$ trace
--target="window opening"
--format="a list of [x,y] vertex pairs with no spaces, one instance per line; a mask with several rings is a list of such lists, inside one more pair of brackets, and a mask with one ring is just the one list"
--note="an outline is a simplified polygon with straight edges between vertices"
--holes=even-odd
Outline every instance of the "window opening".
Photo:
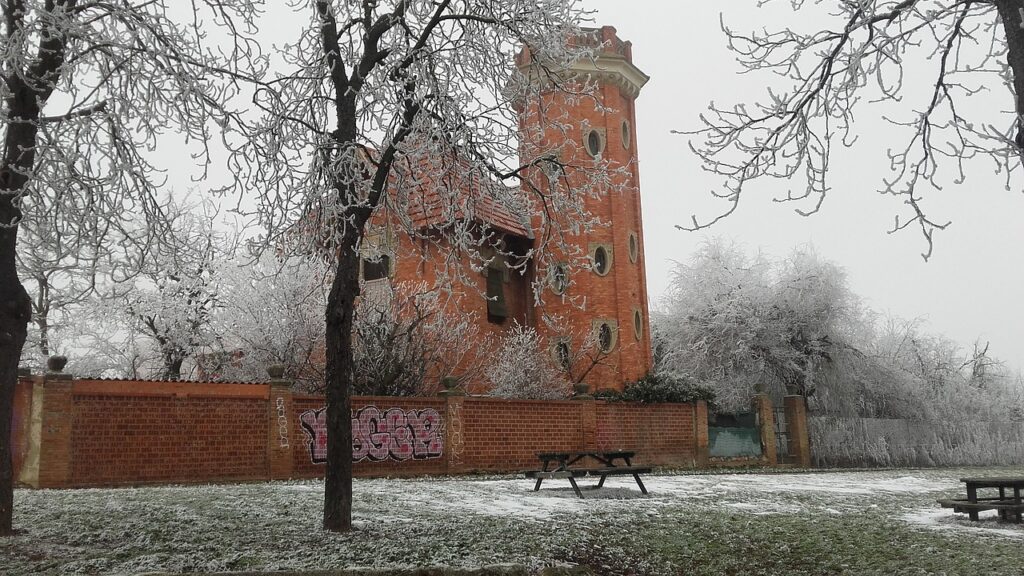
[[599,328],[598,341],[600,348],[602,352],[610,352],[614,344],[614,335],[611,326],[607,323],[602,323]]
[[603,276],[607,274],[610,268],[609,255],[607,249],[602,246],[597,246],[594,251],[593,256],[593,270],[599,275]]
[[596,158],[600,156],[603,150],[603,140],[601,135],[596,129],[592,129],[587,132],[585,140],[585,145],[587,150],[590,155]]
[[487,268],[487,275],[486,291],[487,301],[487,311],[488,321],[494,323],[502,323],[508,316],[504,290],[504,281],[502,271],[495,268]]
[[570,368],[571,356],[569,345],[567,341],[563,340],[557,343],[555,349],[555,355],[557,363],[563,370],[567,370]]
[[568,270],[565,264],[555,264],[551,269],[550,282],[552,290],[557,294],[561,295],[567,290],[569,283]]
[[391,259],[387,254],[383,254],[375,258],[362,258],[363,281],[371,281],[384,279],[390,277],[390,271]]

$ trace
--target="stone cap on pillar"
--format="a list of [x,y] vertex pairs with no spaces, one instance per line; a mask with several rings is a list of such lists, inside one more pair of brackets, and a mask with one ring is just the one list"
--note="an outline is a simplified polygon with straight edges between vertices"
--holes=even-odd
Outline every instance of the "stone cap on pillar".
[[293,384],[292,380],[284,378],[285,368],[284,364],[274,364],[267,366],[266,370],[270,379],[269,384],[273,387],[278,387],[291,388]]

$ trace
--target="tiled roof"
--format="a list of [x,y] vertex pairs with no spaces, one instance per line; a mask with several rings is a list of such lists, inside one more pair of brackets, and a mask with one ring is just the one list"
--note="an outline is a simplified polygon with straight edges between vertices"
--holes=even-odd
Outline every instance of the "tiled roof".
[[467,219],[478,221],[501,231],[527,238],[533,238],[527,223],[517,216],[510,204],[514,203],[519,190],[505,187],[502,183],[460,169],[460,163],[441,168],[431,161],[422,161],[415,171],[405,168],[395,179],[396,191],[406,203],[408,215],[413,225],[419,228],[442,225],[458,220]]

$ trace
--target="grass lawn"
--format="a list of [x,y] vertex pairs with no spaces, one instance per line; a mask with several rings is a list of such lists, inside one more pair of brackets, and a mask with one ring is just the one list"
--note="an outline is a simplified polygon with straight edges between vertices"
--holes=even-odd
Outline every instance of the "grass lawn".
[[24,533],[0,541],[0,574],[33,574],[325,570],[358,567],[477,566],[512,563],[534,571],[550,565],[582,565],[597,574],[1024,574],[1024,526],[999,522],[990,514],[975,524],[935,504],[935,499],[961,493],[960,476],[1024,474],[1022,469],[944,469],[776,474],[658,474],[644,478],[651,495],[642,497],[631,479],[611,478],[602,490],[585,492],[586,500],[576,499],[564,479],[547,481],[540,492],[532,492],[532,481],[514,477],[395,480],[391,478],[355,481],[355,532],[338,536],[319,529],[324,485],[317,481],[237,485],[50,491],[15,491],[15,523]]

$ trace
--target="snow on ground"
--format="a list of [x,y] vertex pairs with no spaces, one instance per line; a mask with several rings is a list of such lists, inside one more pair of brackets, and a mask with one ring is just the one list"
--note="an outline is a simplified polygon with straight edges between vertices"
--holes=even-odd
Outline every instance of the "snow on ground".
[[[445,565],[466,567],[511,562],[537,567],[563,561],[580,562],[581,549],[603,562],[606,551],[620,545],[620,555],[629,553],[666,530],[683,530],[673,538],[703,538],[705,532],[746,545],[759,534],[730,533],[765,521],[787,539],[814,538],[822,523],[839,523],[839,531],[854,523],[867,532],[880,523],[894,523],[908,533],[1017,543],[1024,538],[1024,527],[990,519],[976,523],[954,517],[952,510],[940,508],[934,500],[963,492],[958,477],[969,475],[1007,475],[1007,471],[903,470],[887,471],[765,474],[661,474],[642,477],[650,493],[643,497],[631,477],[609,478],[601,490],[584,490],[585,499],[576,498],[566,479],[545,480],[541,491],[533,491],[533,481],[521,477],[388,479],[356,479],[353,519],[358,531],[347,535],[328,535],[319,528],[323,493],[321,480],[256,484],[49,491],[16,490],[14,523],[26,533],[0,543],[0,565],[13,567],[3,574],[132,573],[156,570],[168,571],[269,570],[364,566]],[[627,531],[610,542],[599,541],[602,535],[621,528]],[[681,552],[686,559],[710,550]]]
[[921,508],[904,514],[902,517],[906,522],[931,529],[943,531],[955,531],[984,536],[990,536],[1024,540],[1024,530],[1021,526],[999,521],[997,512],[993,510],[980,512],[978,522],[969,520],[965,514],[954,514],[948,509]]
[[890,473],[861,472],[855,473],[803,474],[646,475],[643,480],[650,494],[643,497],[632,478],[624,477],[609,478],[601,490],[585,490],[586,480],[579,481],[586,498],[577,499],[566,480],[546,480],[538,492],[532,491],[532,482],[521,479],[477,481],[469,480],[450,480],[442,482],[422,482],[393,496],[399,508],[450,511],[458,510],[466,513],[542,521],[562,514],[587,514],[597,509],[654,510],[684,501],[723,506],[756,514],[797,512],[810,507],[822,507],[824,501],[831,502],[835,513],[843,509],[858,509],[864,506],[864,496],[918,494],[955,489],[955,481],[911,475],[894,476]]

